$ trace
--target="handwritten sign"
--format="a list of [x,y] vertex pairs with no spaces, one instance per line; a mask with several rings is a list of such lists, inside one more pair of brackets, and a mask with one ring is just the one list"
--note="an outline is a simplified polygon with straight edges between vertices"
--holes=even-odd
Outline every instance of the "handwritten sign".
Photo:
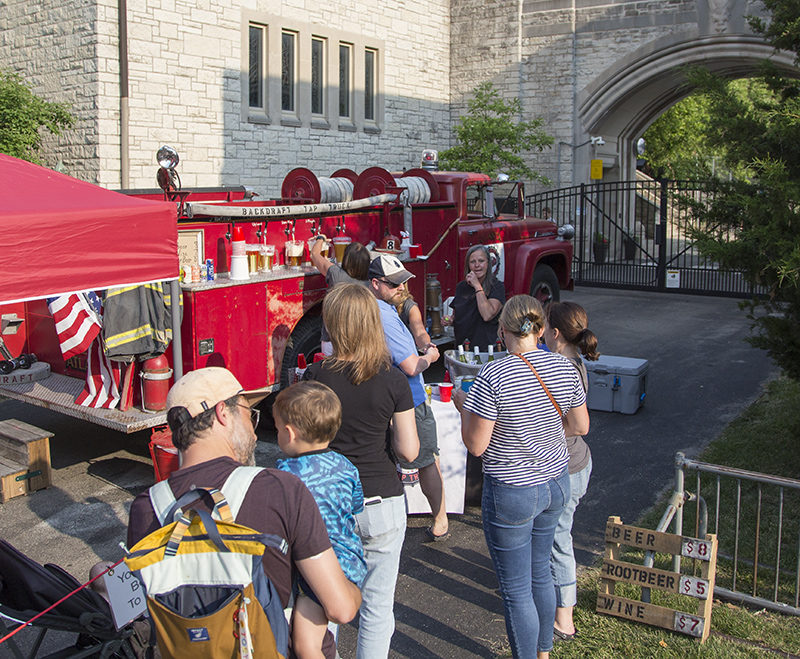
[[121,564],[110,570],[103,576],[116,628],[121,629],[146,611],[147,607],[144,587],[140,580],[129,570],[125,564]]
[[[599,612],[664,628],[698,638],[703,643],[710,633],[710,620],[715,576],[717,549],[717,537],[709,534],[703,539],[687,537],[624,525],[618,517],[609,517],[606,529],[606,549],[601,574],[601,581],[596,608]],[[620,560],[620,549],[622,545],[636,547],[656,552],[701,560],[701,576],[687,575],[631,563]],[[683,595],[700,601],[696,615],[614,595],[616,582],[623,582]]]
[[185,266],[197,265],[204,262],[204,235],[202,230],[178,231],[178,252],[180,265]]

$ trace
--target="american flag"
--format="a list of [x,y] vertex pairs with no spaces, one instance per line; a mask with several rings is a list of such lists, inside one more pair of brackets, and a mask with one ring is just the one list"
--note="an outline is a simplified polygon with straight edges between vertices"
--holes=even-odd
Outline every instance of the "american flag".
[[76,398],[75,403],[82,406],[97,408],[115,409],[120,401],[120,383],[122,362],[111,360],[106,357],[102,337],[98,335],[91,344],[88,352],[86,382],[82,393]]
[[48,299],[48,308],[56,323],[56,329],[62,353],[65,360],[86,351],[103,328],[100,316],[101,303],[97,295],[93,292],[87,293],[75,293]]

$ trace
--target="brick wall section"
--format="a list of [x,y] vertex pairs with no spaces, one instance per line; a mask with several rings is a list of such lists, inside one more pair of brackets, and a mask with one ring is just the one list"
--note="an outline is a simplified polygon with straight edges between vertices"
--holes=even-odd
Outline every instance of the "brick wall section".
[[[447,148],[450,137],[449,99],[450,41],[448,0],[400,4],[374,2],[272,3],[267,9],[306,23],[326,26],[383,41],[385,112],[380,134],[245,123],[241,117],[242,9],[264,9],[264,3],[229,0],[178,1],[128,0],[131,187],[154,187],[155,152],[164,142],[174,145],[181,154],[180,172],[184,185],[249,184],[265,196],[277,196],[284,176],[293,166],[307,166],[320,175],[326,175],[345,165],[359,171],[376,164],[392,169],[418,166],[422,149],[432,147]],[[0,0],[0,62],[23,74],[42,98],[69,103],[81,120],[76,130],[57,140],[47,140],[44,158],[53,167],[60,157],[72,175],[113,188],[119,186],[119,81],[116,2],[112,0]]]
[[53,167],[61,159],[71,174],[86,180],[96,180],[101,163],[99,159],[98,94],[98,71],[96,53],[98,37],[95,30],[97,22],[97,8],[93,0],[0,0],[0,66],[21,74],[34,93],[47,101],[68,103],[77,119],[75,128],[58,137],[43,132],[44,162]]

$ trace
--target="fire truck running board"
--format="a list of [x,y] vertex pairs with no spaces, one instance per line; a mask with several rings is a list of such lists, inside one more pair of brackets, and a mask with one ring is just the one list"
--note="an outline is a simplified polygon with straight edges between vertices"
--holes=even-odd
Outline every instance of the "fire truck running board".
[[39,406],[125,433],[131,433],[166,423],[166,412],[146,413],[133,408],[125,412],[117,410],[97,409],[75,405],[74,400],[83,389],[85,380],[54,373],[47,378],[39,381],[20,384],[0,384],[0,394],[20,401]]

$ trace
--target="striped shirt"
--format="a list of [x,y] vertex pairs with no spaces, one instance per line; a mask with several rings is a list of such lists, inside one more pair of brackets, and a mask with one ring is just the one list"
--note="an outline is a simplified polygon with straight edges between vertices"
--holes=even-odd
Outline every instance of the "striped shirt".
[[[562,421],[552,403],[528,365],[518,357],[510,355],[501,360],[488,363],[483,367],[469,391],[464,406],[470,412],[486,419],[495,421],[490,444],[482,456],[483,472],[506,484],[526,487],[540,484],[558,476],[569,463]],[[540,350],[523,353],[525,357],[532,363],[564,413],[585,403],[586,397],[578,373],[572,364],[564,356]]]

